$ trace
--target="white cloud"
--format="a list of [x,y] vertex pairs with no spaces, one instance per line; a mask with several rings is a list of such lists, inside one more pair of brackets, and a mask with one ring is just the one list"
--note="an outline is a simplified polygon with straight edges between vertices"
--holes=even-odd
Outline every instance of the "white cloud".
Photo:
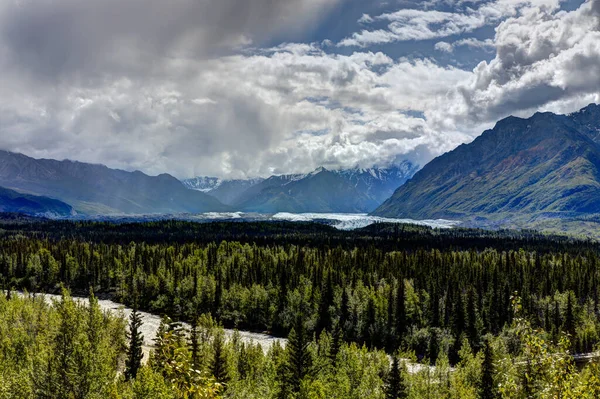
[[502,20],[520,13],[526,13],[533,9],[541,9],[553,11],[559,8],[559,0],[496,0],[488,2],[481,2],[478,8],[467,8],[462,12],[445,12],[427,9],[401,9],[395,12],[387,13],[374,17],[364,15],[358,22],[365,23],[373,23],[383,21],[389,22],[386,29],[364,30],[355,33],[339,42],[338,46],[347,46],[368,47],[372,45],[392,42],[416,40],[426,40],[446,37],[471,32],[484,26],[497,23]]
[[600,63],[600,0],[586,1],[578,10],[570,12],[553,12],[551,8],[542,7],[503,22],[498,26],[495,39],[496,56],[490,63],[482,62],[475,68],[473,77],[453,92],[446,120],[452,123],[440,123],[446,126],[455,126],[465,123],[475,123],[494,120],[512,113],[528,114],[536,110],[550,108],[557,111],[573,111],[573,106],[582,106],[600,94],[600,72],[597,67]]
[[491,39],[480,40],[475,38],[464,38],[456,41],[452,43],[445,42],[443,41],[439,42],[434,45],[435,50],[444,52],[448,53],[452,53],[456,47],[464,46],[491,51],[495,50],[495,42]]
[[[360,51],[347,55],[330,54],[326,45],[295,43],[239,51],[223,50],[244,38],[256,43],[267,28],[250,25],[241,30],[233,21],[215,46],[194,48],[195,20],[190,31],[181,26],[161,29],[161,37],[174,28],[173,39],[156,41],[152,29],[140,47],[135,35],[121,33],[125,25],[118,23],[110,32],[97,23],[77,25],[81,38],[62,41],[61,27],[74,26],[72,21],[43,28],[33,27],[19,26],[26,35],[15,39],[3,23],[8,20],[6,3],[0,3],[0,140],[0,147],[37,156],[75,159],[154,173],[169,172],[181,177],[212,175],[238,177],[308,171],[318,166],[339,167],[382,165],[406,157],[423,162],[470,139],[502,117],[515,112],[529,113],[537,110],[572,111],[591,101],[600,101],[600,0],[590,1],[574,12],[558,12],[554,1],[524,3],[516,0],[501,0],[479,4],[478,12],[485,21],[518,9],[498,26],[493,42],[465,39],[437,46],[482,46],[496,49],[495,58],[470,71],[441,66],[431,59],[394,59],[381,52]],[[303,14],[282,6],[278,14],[270,16],[277,25],[281,19],[301,25],[314,16],[314,9],[326,10],[334,1],[293,0],[290,4],[311,4]],[[479,18],[464,18],[457,29],[466,29]],[[452,30],[449,16],[442,15],[441,24]],[[89,45],[97,49],[98,55],[84,47]],[[264,25],[263,16],[255,16]]]
[[454,51],[454,47],[451,43],[445,42],[442,41],[435,44],[434,49],[435,47],[435,50],[444,52],[448,53],[452,53]]

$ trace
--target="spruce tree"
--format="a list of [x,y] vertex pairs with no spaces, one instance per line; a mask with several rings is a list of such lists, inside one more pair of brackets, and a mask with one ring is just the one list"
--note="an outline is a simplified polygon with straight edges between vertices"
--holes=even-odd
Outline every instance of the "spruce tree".
[[143,356],[142,346],[143,344],[143,336],[141,332],[142,322],[141,316],[137,309],[137,305],[135,305],[130,316],[129,330],[127,334],[127,337],[129,341],[129,345],[127,349],[127,356],[125,374],[126,381],[135,378],[139,369],[140,369]]
[[227,383],[229,379],[227,368],[227,358],[226,354],[224,350],[224,338],[222,332],[218,332],[215,336],[213,340],[213,357],[212,362],[210,368],[210,372],[217,382],[222,383]]
[[334,301],[333,294],[333,285],[330,272],[328,275],[327,281],[324,285],[321,292],[321,296],[319,306],[319,311],[317,325],[315,331],[317,338],[324,331],[330,331],[332,324],[332,316],[330,310],[330,308]]
[[479,333],[477,326],[477,311],[475,302],[474,291],[473,289],[469,289],[467,297],[467,330],[469,342],[472,348],[477,352],[479,349],[480,344]]
[[329,356],[332,366],[336,368],[337,362],[337,357],[339,352],[341,348],[342,340],[342,330],[339,324],[337,324],[333,332],[331,344],[329,351]]
[[192,320],[190,333],[189,337],[189,341],[191,356],[192,367],[196,370],[199,370],[201,366],[200,361],[200,348],[199,337],[198,324],[198,320],[195,316]]
[[430,327],[430,335],[428,351],[429,358],[432,365],[435,365],[436,362],[439,354],[438,330],[435,328]]
[[388,305],[387,309],[386,340],[386,348],[388,352],[392,352],[395,348],[395,341],[396,341],[393,329],[394,323],[394,301],[393,290],[391,287],[388,294],[387,306]]
[[377,330],[377,319],[375,299],[371,296],[368,301],[366,312],[365,319],[363,326],[363,334],[362,332],[363,339],[366,344],[368,348],[372,348],[378,343]]
[[497,397],[496,392],[496,388],[494,384],[494,373],[495,373],[493,361],[493,351],[491,345],[490,339],[489,338],[485,340],[484,347],[484,357],[482,365],[482,378],[480,390],[480,399],[494,399]]
[[250,369],[250,361],[248,352],[246,348],[246,344],[242,342],[239,347],[237,367],[238,369],[239,380],[243,380],[249,375]]
[[574,342],[575,328],[575,323],[573,305],[571,292],[567,292],[567,306],[566,310],[564,328],[567,333],[571,335],[570,339]]
[[560,330],[562,324],[560,312],[559,305],[558,301],[554,301],[553,322],[553,327],[552,331],[554,339],[555,341],[556,339],[557,341]]
[[217,270],[216,278],[216,282],[214,298],[212,308],[212,315],[215,320],[219,320],[219,317],[222,300],[223,291],[222,282],[222,274],[220,270]]
[[400,278],[398,282],[396,297],[395,322],[396,348],[400,347],[406,330],[406,317],[405,298],[405,294],[404,279]]
[[309,348],[309,338],[304,325],[304,321],[301,315],[297,315],[293,328],[289,335],[286,349],[287,353],[286,376],[286,382],[291,392],[299,392],[300,388],[301,382],[309,373],[312,366],[312,360]]
[[406,387],[402,373],[400,369],[398,358],[394,356],[390,372],[387,379],[387,383],[385,389],[386,399],[403,399],[408,397],[408,393]]
[[342,331],[343,337],[345,340],[349,340],[353,338],[351,331],[353,331],[353,326],[350,325],[351,312],[350,307],[349,300],[349,296],[346,288],[344,286],[342,289],[342,298],[340,308],[340,317],[338,323]]

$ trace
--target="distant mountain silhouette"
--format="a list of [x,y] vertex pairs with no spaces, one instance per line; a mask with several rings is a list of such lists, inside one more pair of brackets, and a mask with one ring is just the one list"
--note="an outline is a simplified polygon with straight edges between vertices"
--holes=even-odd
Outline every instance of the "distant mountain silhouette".
[[61,201],[45,197],[20,193],[16,191],[0,187],[0,212],[21,213],[32,215],[63,216],[71,216],[73,213],[73,208],[69,205]]
[[121,213],[128,214],[151,213],[172,213],[187,212],[196,213],[208,211],[225,211],[231,209],[214,198],[201,192],[187,189],[179,180],[167,174],[156,176],[149,176],[139,171],[131,172],[109,168],[105,166],[71,161],[61,161],[45,159],[35,159],[22,154],[0,151],[0,186],[36,195],[52,197],[71,204],[77,211],[89,214],[104,214]]
[[324,168],[319,168],[309,174],[273,176],[253,186],[238,196],[237,201],[233,203],[234,208],[247,211],[270,213],[281,212],[333,212],[364,213],[372,211],[394,192],[394,190],[412,176],[418,168],[406,160],[401,165],[388,168],[354,169],[348,170],[328,170]]

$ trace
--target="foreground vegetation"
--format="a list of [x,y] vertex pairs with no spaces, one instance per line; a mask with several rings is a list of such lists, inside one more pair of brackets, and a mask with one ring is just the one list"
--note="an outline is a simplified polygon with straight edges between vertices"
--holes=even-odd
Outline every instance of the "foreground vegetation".
[[[412,226],[373,226],[357,232],[341,232],[319,225],[267,224],[220,224],[202,225],[178,222],[121,224],[12,221],[4,224],[0,244],[0,274],[3,287],[36,291],[57,291],[61,285],[85,293],[89,288],[132,306],[170,316],[159,330],[156,349],[147,365],[138,366],[135,334],[125,337],[125,320],[100,312],[93,300],[88,308],[73,302],[67,297],[50,307],[40,299],[0,298],[0,395],[9,398],[175,397],[324,398],[530,398],[598,397],[600,393],[599,369],[593,362],[580,369],[574,366],[573,353],[594,351],[600,337],[598,312],[599,248],[594,242],[544,236],[531,232],[486,232],[467,230],[440,231]],[[266,354],[259,346],[243,344],[239,339],[225,341],[220,326],[265,331],[290,338],[286,349],[274,345]],[[183,332],[176,320],[190,321],[194,332]]]
[[568,338],[563,335],[557,345],[547,341],[543,331],[532,329],[529,322],[519,316],[521,307],[517,297],[512,301],[516,320],[498,337],[486,337],[484,348],[477,355],[464,339],[457,364],[452,369],[445,354],[439,356],[434,367],[415,367],[414,353],[396,352],[392,359],[384,352],[341,342],[338,335],[321,334],[320,338],[310,337],[299,318],[285,349],[276,344],[266,353],[257,345],[242,343],[237,336],[225,342],[222,330],[209,315],[202,315],[191,331],[185,331],[176,323],[165,317],[156,338],[156,345],[147,364],[138,363],[132,367],[134,334],[126,339],[125,322],[122,318],[101,312],[93,296],[87,306],[76,303],[65,293],[62,298],[50,305],[40,297],[0,297],[0,398],[331,398],[597,398],[600,393],[600,368],[593,362],[580,371],[576,369],[568,350]]

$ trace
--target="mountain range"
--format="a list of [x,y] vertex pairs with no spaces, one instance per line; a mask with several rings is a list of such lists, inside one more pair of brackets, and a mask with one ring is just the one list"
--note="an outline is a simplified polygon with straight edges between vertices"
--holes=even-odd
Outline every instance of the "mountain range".
[[509,117],[498,122],[493,129],[486,131],[474,140],[434,159],[402,186],[372,214],[379,216],[418,218],[442,218],[489,221],[503,225],[520,218],[529,222],[542,219],[571,218],[600,213],[600,106],[592,104],[578,112],[567,115],[558,115],[551,113],[538,113],[527,119]]
[[22,154],[0,151],[0,211],[54,215],[161,214],[241,211],[265,213],[291,212],[370,213],[375,216],[416,219],[446,219],[461,220],[467,225],[483,227],[523,227],[556,230],[557,222],[560,229],[571,231],[584,228],[597,231],[600,220],[600,106],[592,104],[570,115],[538,113],[529,118],[507,117],[474,140],[434,159],[421,169],[407,161],[389,168],[334,170],[319,168],[310,173],[274,176],[264,179],[232,180],[202,177],[181,181],[170,175],[149,176],[139,171],[129,172],[97,165],[65,160],[35,159]]
[[200,212],[213,211],[226,211],[231,209],[214,198],[204,193],[187,189],[178,179],[167,174],[156,176],[149,176],[139,171],[131,172],[109,168],[105,166],[71,161],[60,161],[48,159],[36,159],[20,154],[0,150],[0,186],[9,189],[37,196],[44,196],[60,200],[70,205],[78,212],[88,214],[115,214]]
[[181,181],[168,174],[149,176],[139,171],[130,172],[99,165],[66,160],[36,159],[17,153],[0,151],[0,211],[65,216],[71,215],[164,214],[239,211],[270,213],[285,212],[359,212],[364,213],[374,210],[418,169],[408,162],[387,169],[358,169],[332,172],[321,167],[310,174],[275,176],[265,179],[230,180],[202,177]]
[[241,211],[266,213],[289,212],[299,213],[304,212],[329,212],[364,213],[372,211],[393,193],[395,189],[401,185],[417,171],[418,167],[407,160],[398,165],[386,168],[331,170],[321,167],[308,174],[299,174],[272,176],[266,179],[240,180],[223,180],[207,177],[200,177],[182,181],[187,187],[202,191]]

